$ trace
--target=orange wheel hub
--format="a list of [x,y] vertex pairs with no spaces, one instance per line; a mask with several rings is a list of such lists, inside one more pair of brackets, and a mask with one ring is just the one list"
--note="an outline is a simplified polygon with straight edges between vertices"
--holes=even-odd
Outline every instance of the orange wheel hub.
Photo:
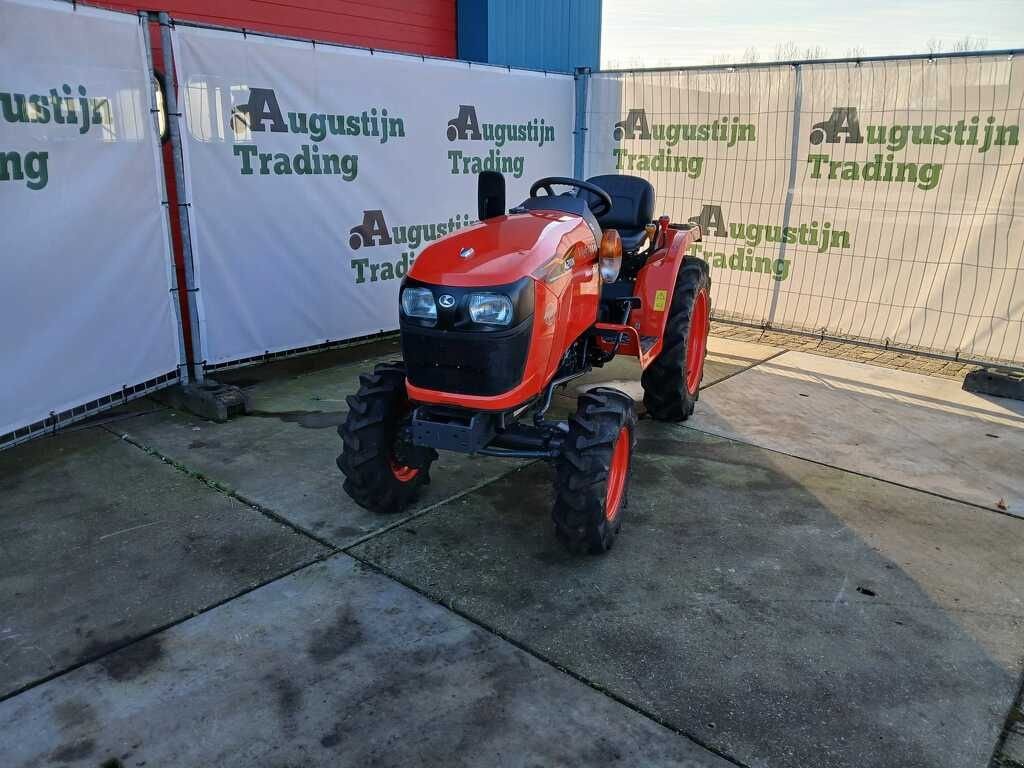
[[414,467],[399,464],[393,456],[389,461],[390,468],[393,474],[399,481],[404,483],[410,481],[417,476],[419,469]]
[[629,468],[630,456],[630,435],[628,427],[623,427],[620,431],[615,443],[607,481],[607,486],[605,504],[605,517],[610,520],[616,516],[622,503]]
[[706,352],[709,326],[709,312],[707,292],[701,289],[696,296],[691,316],[686,353],[686,386],[689,394],[694,395],[699,387],[703,372],[703,365]]

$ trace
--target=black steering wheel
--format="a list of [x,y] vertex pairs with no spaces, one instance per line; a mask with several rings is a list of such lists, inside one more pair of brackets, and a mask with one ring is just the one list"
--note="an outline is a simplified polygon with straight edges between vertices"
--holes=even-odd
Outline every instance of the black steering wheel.
[[612,200],[609,194],[601,188],[589,182],[566,177],[545,177],[534,182],[530,189],[530,198],[537,198],[539,189],[543,189],[548,196],[554,196],[552,185],[568,186],[587,191],[597,196],[598,200],[588,200],[588,207],[597,218],[609,212],[612,207]]

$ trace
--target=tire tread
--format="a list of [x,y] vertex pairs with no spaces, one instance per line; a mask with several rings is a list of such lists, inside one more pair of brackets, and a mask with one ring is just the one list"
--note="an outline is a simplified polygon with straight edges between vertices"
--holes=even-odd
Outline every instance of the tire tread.
[[630,444],[630,474],[636,416],[632,398],[616,389],[601,387],[580,394],[576,414],[569,418],[569,432],[556,465],[555,482],[555,499],[552,513],[556,534],[570,551],[600,554],[611,548],[627,507],[629,478],[628,473],[620,507],[614,521],[606,520],[604,508],[607,478],[615,443],[623,427],[628,427]]
[[378,513],[400,512],[415,500],[422,486],[429,484],[429,466],[437,456],[434,450],[422,448],[412,449],[419,472],[412,480],[403,483],[394,476],[389,462],[401,409],[406,400],[404,364],[400,361],[378,364],[372,374],[361,374],[359,391],[345,398],[350,410],[346,419],[337,429],[344,446],[335,463],[346,477],[343,487],[347,494],[362,507]]
[[642,374],[641,381],[644,391],[644,405],[653,419],[664,421],[684,421],[692,414],[699,395],[699,384],[696,393],[690,394],[686,388],[686,352],[693,309],[698,291],[706,290],[710,304],[710,278],[707,262],[697,258],[685,258],[678,274],[666,323],[662,348],[658,356]]

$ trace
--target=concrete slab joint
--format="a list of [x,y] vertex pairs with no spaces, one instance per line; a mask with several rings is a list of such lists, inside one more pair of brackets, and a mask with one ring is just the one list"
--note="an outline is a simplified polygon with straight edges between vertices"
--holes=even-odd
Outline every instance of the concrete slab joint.
[[160,401],[177,410],[183,410],[211,421],[223,423],[233,416],[251,413],[251,402],[248,394],[237,386],[221,383],[211,379],[207,379],[200,383],[180,385],[163,390],[154,397]]
[[[105,418],[0,453],[0,768],[130,766],[445,766],[629,766],[689,768],[1024,768],[1024,519],[1024,403],[964,392],[959,381],[926,376],[879,350],[798,350],[757,333],[710,339],[698,411],[684,424],[640,421],[623,533],[605,558],[567,554],[550,529],[552,470],[548,464],[442,452],[423,495],[399,516],[374,515],[348,497],[335,462],[349,394],[359,388],[361,374],[401,353],[396,339],[217,373],[221,380],[159,393],[174,410],[136,401]],[[556,394],[551,414],[572,414],[580,391],[611,385],[642,399],[638,362],[620,357]],[[890,367],[865,364],[876,355]]]

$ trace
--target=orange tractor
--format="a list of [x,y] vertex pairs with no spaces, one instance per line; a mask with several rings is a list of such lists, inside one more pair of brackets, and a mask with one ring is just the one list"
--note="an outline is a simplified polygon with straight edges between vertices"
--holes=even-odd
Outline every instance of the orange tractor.
[[[657,420],[683,421],[692,413],[699,391],[709,330],[710,280],[706,262],[685,255],[689,245],[701,236],[697,225],[671,223],[666,215],[654,222],[654,190],[646,180],[626,175],[599,176],[586,181],[559,177],[542,178],[532,185],[529,199],[505,213],[504,178],[487,171],[479,177],[478,203],[480,223],[434,242],[417,258],[400,288],[399,317],[403,361],[382,364],[361,377],[360,391],[348,397],[349,414],[339,431],[344,447],[336,462],[346,477],[344,489],[358,504],[377,512],[398,512],[411,503],[428,478],[438,450],[514,458],[541,458],[555,462],[554,524],[557,536],[573,551],[603,552],[611,548],[626,510],[637,417],[632,397],[611,387],[594,387],[579,396],[575,414],[565,420],[547,419],[554,390],[623,354],[640,358],[646,412]],[[556,195],[554,186],[571,189]]]

